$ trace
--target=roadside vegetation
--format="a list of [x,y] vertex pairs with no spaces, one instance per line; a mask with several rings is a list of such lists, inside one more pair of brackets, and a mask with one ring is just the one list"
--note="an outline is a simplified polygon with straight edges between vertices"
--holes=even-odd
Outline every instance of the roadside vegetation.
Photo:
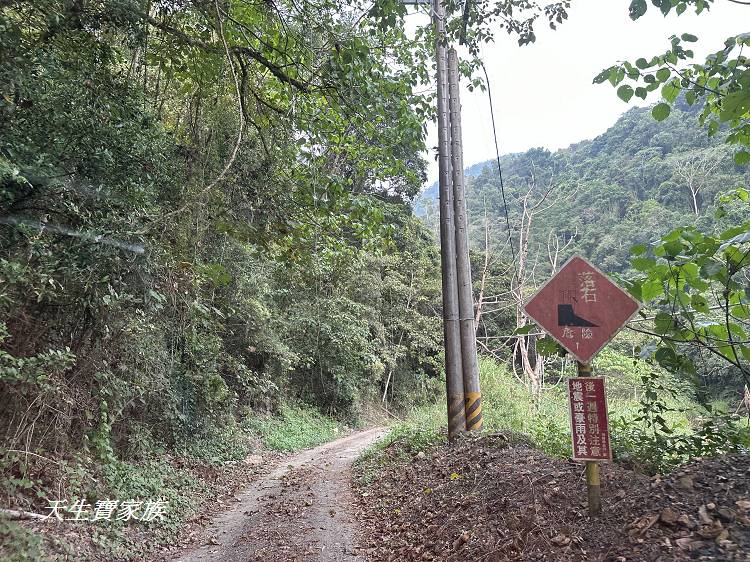
[[[646,474],[667,473],[694,458],[747,450],[750,446],[750,418],[731,413],[726,402],[718,400],[702,404],[696,398],[694,387],[687,382],[681,382],[662,367],[608,348],[594,360],[595,375],[605,377],[614,462]],[[541,400],[535,405],[529,389],[508,367],[489,358],[481,358],[480,369],[485,434],[502,434],[509,442],[526,443],[553,457],[564,459],[571,457],[570,427],[565,380],[576,375],[575,366],[568,363],[566,370],[549,379]],[[380,470],[389,471],[396,465],[412,462],[414,455],[447,442],[445,431],[445,405],[439,401],[412,411],[404,420],[397,423],[387,437],[366,451],[358,462],[363,482],[371,482]],[[625,349],[628,342],[622,337],[613,347]]]
[[[21,463],[27,468],[22,478],[7,479],[3,482],[2,497],[20,499],[30,492],[43,492],[51,481],[58,484],[60,497],[67,498],[69,505],[81,500],[93,505],[97,498],[160,498],[170,506],[163,519],[149,523],[130,524],[108,521],[98,524],[83,522],[78,525],[93,525],[92,543],[56,533],[55,521],[41,523],[32,531],[15,521],[0,520],[0,543],[5,561],[43,560],[77,551],[95,559],[140,559],[154,555],[155,549],[175,543],[184,535],[186,523],[201,513],[214,510],[218,501],[224,501],[249,482],[282,452],[293,452],[319,444],[341,435],[348,428],[311,407],[297,404],[282,404],[278,415],[253,416],[222,430],[217,430],[175,452],[153,442],[143,442],[138,453],[125,460],[113,458],[107,463],[98,463],[82,455],[69,460],[55,460],[26,454],[22,451],[7,451],[4,468]],[[49,532],[39,533],[46,525]]]
[[[0,1],[0,443],[0,508],[48,515],[51,501],[166,500],[167,516],[149,524],[80,523],[71,528],[76,549],[142,559],[137,532],[154,530],[160,539],[143,538],[140,545],[169,541],[222,485],[221,474],[261,449],[290,451],[313,445],[363,421],[366,404],[373,403],[395,410],[433,398],[440,343],[438,253],[426,229],[411,215],[410,202],[423,183],[424,111],[411,74],[393,62],[383,45],[399,47],[402,34],[383,25],[377,9],[362,18],[349,2],[289,4],[278,14],[269,3],[139,1]],[[0,559],[26,558],[24,522],[6,522],[3,516]],[[59,533],[38,526],[46,541]],[[365,89],[351,97],[353,82]]]
[[[368,546],[371,560],[473,558],[578,560],[592,558],[645,559],[744,559],[750,547],[747,463],[750,444],[750,323],[750,230],[747,181],[750,139],[747,34],[731,37],[702,63],[690,47],[699,39],[688,32],[671,38],[665,53],[621,62],[594,77],[594,83],[610,83],[624,102],[654,94],[662,96],[652,108],[630,110],[604,135],[557,152],[534,149],[470,168],[469,221],[475,244],[475,278],[479,278],[478,340],[485,358],[481,363],[485,434],[465,435],[448,444],[434,420],[444,420],[444,405],[438,403],[407,418],[387,440],[367,452],[358,463],[364,517],[374,523]],[[601,515],[587,517],[581,464],[571,462],[566,400],[559,384],[576,372],[558,344],[544,335],[524,316],[523,303],[574,253],[586,255],[615,277],[643,305],[639,315],[593,364],[595,375],[605,375],[614,462],[602,466],[604,507]],[[711,1],[675,2],[633,0],[629,15],[634,21],[655,8],[666,15],[709,11]],[[436,226],[433,188],[423,195],[419,208],[429,225]]]

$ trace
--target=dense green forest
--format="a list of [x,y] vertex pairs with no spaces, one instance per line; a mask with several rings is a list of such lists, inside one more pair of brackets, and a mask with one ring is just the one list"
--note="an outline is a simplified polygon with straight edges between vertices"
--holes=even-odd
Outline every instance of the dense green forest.
[[[534,244],[545,248],[540,271],[542,275],[549,271],[546,247],[549,233],[566,242],[573,240],[561,257],[563,261],[576,252],[590,259],[603,270],[612,273],[621,273],[630,269],[630,249],[633,245],[651,242],[678,226],[695,226],[700,229],[715,230],[744,218],[740,205],[727,216],[717,217],[718,207],[727,208],[720,201],[721,196],[734,187],[747,185],[750,175],[745,165],[737,165],[723,137],[709,138],[698,126],[698,107],[687,105],[683,99],[677,102],[670,116],[660,123],[653,119],[649,108],[631,108],[607,131],[595,139],[583,141],[553,153],[541,148],[502,157],[501,164],[513,238],[517,242],[519,221],[524,197],[533,186],[533,199],[551,188],[547,201],[532,220],[531,233]],[[467,197],[475,248],[482,248],[484,243],[485,213],[491,229],[491,243],[500,248],[508,238],[497,163],[493,160],[467,168]],[[418,207],[427,224],[436,231],[437,210],[436,206],[437,186],[433,185],[421,195]]]
[[[437,366],[438,328],[434,312],[436,251],[405,203],[422,182],[421,127],[406,101],[382,91],[410,93],[402,76],[387,73],[382,61],[369,59],[366,70],[377,74],[367,120],[357,117],[366,101],[353,108],[340,90],[350,55],[325,46],[340,25],[332,10],[297,14],[301,21],[318,17],[316,34],[285,30],[265,6],[247,6],[233,15],[200,5],[186,11],[166,4],[141,13],[137,4],[52,2],[3,4],[0,176],[2,183],[2,246],[3,430],[14,437],[11,446],[56,448],[96,443],[119,451],[141,432],[170,444],[208,428],[241,409],[267,403],[272,410],[281,392],[314,403],[331,414],[356,417],[359,402],[382,392],[385,379],[417,389]],[[215,27],[223,27],[229,44],[260,24],[297,39],[287,53],[262,41],[257,46],[224,46]],[[260,51],[301,61],[286,71]],[[310,70],[303,57],[320,51],[327,55]],[[377,127],[379,120],[399,118],[404,128]],[[388,140],[387,152],[370,140]]]
[[[394,54],[369,48],[398,41],[401,33],[379,25],[377,13],[356,28],[350,5],[286,5],[282,13],[263,3],[45,1],[0,3],[0,430],[3,436],[2,504],[44,509],[46,493],[62,484],[67,497],[113,493],[169,492],[166,465],[143,468],[150,458],[165,463],[165,453],[213,459],[243,458],[249,441],[237,432],[240,424],[280,413],[305,418],[308,407],[348,424],[362,423],[366,406],[396,410],[435,397],[440,360],[438,251],[423,226],[412,217],[408,201],[423,184],[423,132],[409,74],[389,70]],[[312,427],[297,448],[331,436]],[[45,470],[51,457],[63,472]],[[363,89],[350,98],[354,81]]]

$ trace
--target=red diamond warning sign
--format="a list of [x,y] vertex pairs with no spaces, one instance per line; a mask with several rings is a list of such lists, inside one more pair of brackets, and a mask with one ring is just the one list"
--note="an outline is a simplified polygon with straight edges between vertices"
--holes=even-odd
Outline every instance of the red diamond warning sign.
[[528,301],[524,308],[528,316],[533,320],[579,361],[587,363],[603,348],[639,309],[639,303],[586,260],[575,255]]

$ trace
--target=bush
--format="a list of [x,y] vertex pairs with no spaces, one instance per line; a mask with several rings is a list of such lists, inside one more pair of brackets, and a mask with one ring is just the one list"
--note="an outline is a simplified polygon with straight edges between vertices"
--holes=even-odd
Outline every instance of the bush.
[[213,466],[217,466],[229,461],[236,461],[244,459],[252,451],[251,439],[241,427],[233,422],[221,429],[213,427],[194,437],[184,448],[181,452],[187,457],[202,461]]
[[418,408],[406,421],[396,424],[387,435],[370,446],[360,455],[355,464],[361,484],[368,485],[373,482],[377,475],[394,464],[398,465],[408,462],[417,454],[422,451],[426,451],[437,444],[444,442],[445,436],[438,430],[440,417],[435,415],[436,405]]
[[45,560],[41,547],[41,538],[25,528],[18,523],[11,521],[7,521],[0,516],[0,550],[3,562],[35,562]]

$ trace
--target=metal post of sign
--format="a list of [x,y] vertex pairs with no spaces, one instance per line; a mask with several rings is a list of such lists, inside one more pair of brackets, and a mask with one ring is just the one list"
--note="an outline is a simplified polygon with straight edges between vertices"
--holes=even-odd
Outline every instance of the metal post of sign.
[[[587,487],[589,511],[592,516],[600,514],[601,510],[601,496],[599,467],[597,462],[593,461],[586,461],[586,483]],[[577,361],[578,377],[593,377],[591,364]]]
[[451,161],[449,102],[447,67],[445,24],[446,15],[441,0],[433,0],[433,18],[435,29],[436,66],[437,70],[438,135],[439,153],[439,196],[442,286],[447,401],[449,438],[453,438],[466,430],[459,313],[457,278],[456,249]]
[[448,53],[448,71],[453,198],[455,226],[458,298],[460,319],[460,330],[466,427],[470,431],[477,431],[482,429],[482,411],[477,356],[471,269],[469,254],[467,214],[466,208],[461,119],[461,107],[459,85],[458,56],[455,49],[451,48]]

